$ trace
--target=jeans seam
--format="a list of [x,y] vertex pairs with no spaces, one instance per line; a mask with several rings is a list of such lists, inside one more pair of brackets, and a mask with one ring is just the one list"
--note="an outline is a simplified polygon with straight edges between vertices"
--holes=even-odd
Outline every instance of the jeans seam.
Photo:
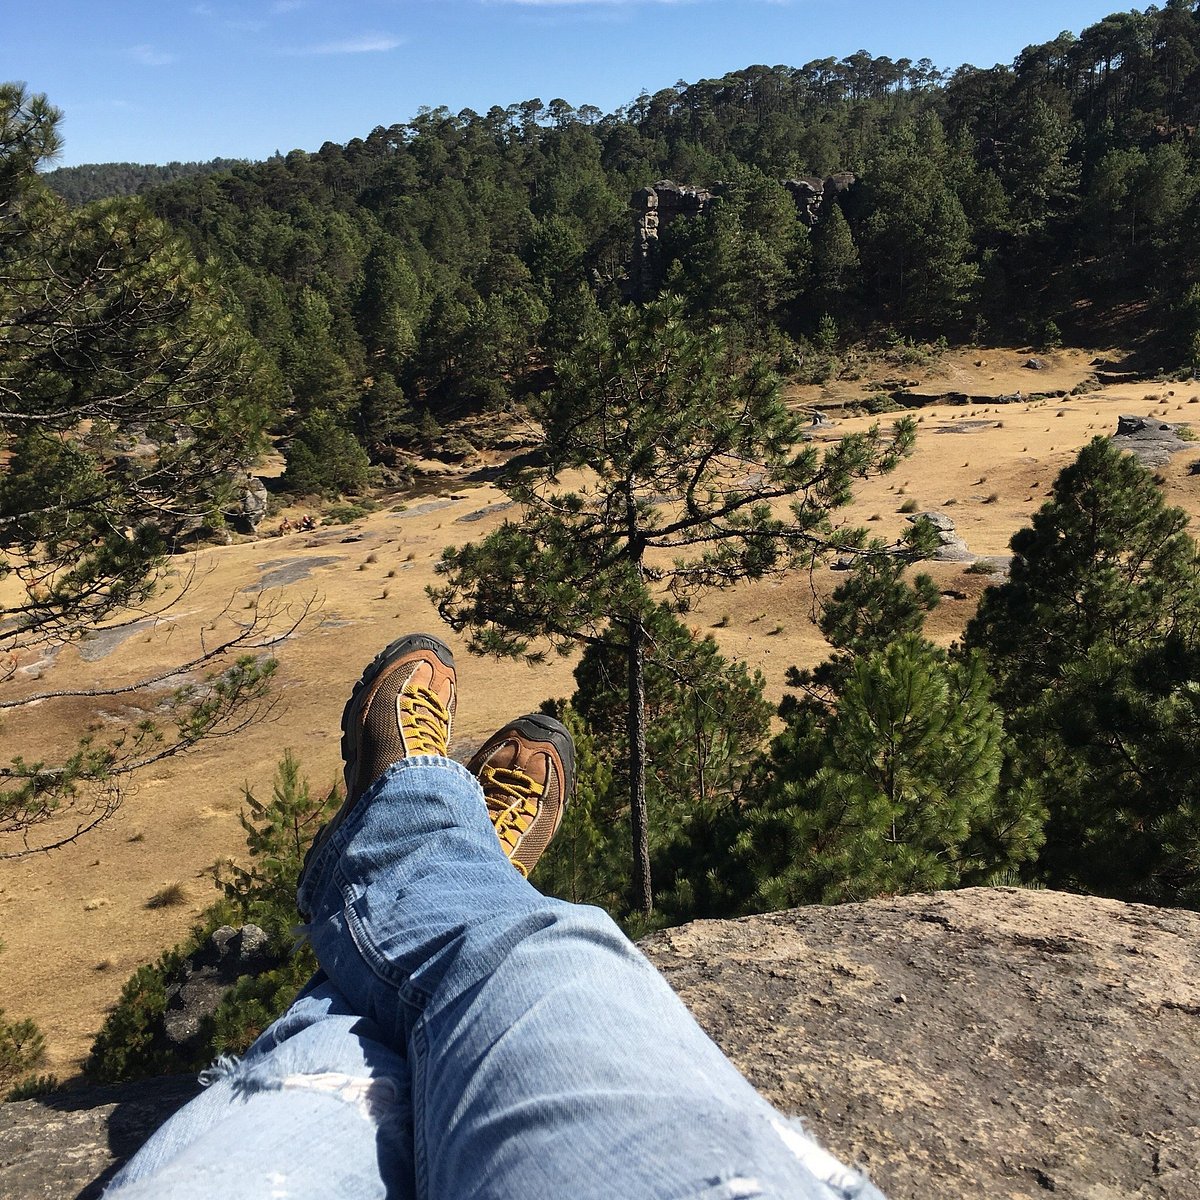
[[427,1121],[428,1107],[424,1102],[428,1057],[428,1048],[423,1017],[414,1024],[408,1046],[410,1066],[410,1091],[412,1110],[414,1187],[416,1200],[429,1196],[428,1145]]
[[422,1011],[430,996],[422,989],[412,983],[411,977],[394,969],[389,960],[377,951],[357,911],[354,891],[340,865],[335,866],[333,883],[342,899],[343,912],[347,930],[355,947],[374,976],[386,987],[395,991],[401,1002],[418,1011]]

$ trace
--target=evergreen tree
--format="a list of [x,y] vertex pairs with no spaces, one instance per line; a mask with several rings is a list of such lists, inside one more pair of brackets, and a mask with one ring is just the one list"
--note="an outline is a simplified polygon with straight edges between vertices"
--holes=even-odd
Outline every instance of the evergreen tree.
[[956,663],[921,635],[925,617],[939,601],[932,579],[922,574],[906,580],[911,563],[929,548],[931,529],[918,522],[898,553],[876,545],[863,555],[823,608],[819,624],[834,653],[812,670],[791,669],[787,682],[801,693],[785,699],[779,711],[785,723],[759,768],[745,801],[747,825],[738,838],[743,881],[751,880],[742,902],[750,909],[860,898],[892,892],[982,882],[1032,857],[1040,841],[1041,811],[1027,794],[998,791],[1002,728],[979,657]]
[[[789,668],[787,686],[801,690],[804,703],[833,706],[855,661],[885,648],[898,638],[923,631],[925,616],[941,602],[935,582],[927,573],[917,574],[910,583],[905,577],[912,563],[932,550],[935,535],[928,521],[919,521],[909,528],[902,543],[893,549],[874,541],[858,559],[852,570],[822,605],[817,625],[834,652],[813,669]],[[781,713],[786,716],[798,700],[786,696]]]
[[[851,537],[833,532],[828,514],[849,499],[852,479],[891,468],[912,443],[913,425],[902,421],[890,439],[875,431],[846,438],[824,454],[800,441],[799,424],[779,398],[776,381],[762,362],[735,363],[717,330],[693,331],[683,323],[679,301],[669,298],[645,309],[619,309],[557,366],[557,388],[540,409],[546,431],[545,463],[509,480],[505,489],[522,503],[522,514],[480,543],[446,551],[439,569],[446,583],[431,592],[444,618],[456,629],[469,631],[472,649],[504,655],[528,654],[533,639],[544,638],[564,653],[578,643],[595,644],[611,626],[625,656],[631,826],[636,904],[647,915],[653,910],[646,797],[646,631],[663,593],[682,609],[697,592],[774,572]],[[772,504],[792,497],[789,517],[778,515]]]
[[1166,505],[1148,470],[1099,437],[1057,478],[1050,499],[1011,543],[1015,554],[1010,581],[986,591],[964,643],[987,654],[1011,737],[1006,773],[1008,786],[1031,788],[1050,812],[1040,868],[1049,882],[1128,899],[1169,904],[1200,902],[1200,862],[1194,830],[1200,778],[1197,702],[1200,691],[1200,552],[1188,532],[1186,513]]
[[962,206],[950,183],[949,157],[944,131],[936,115],[929,113],[917,125],[906,123],[899,125],[879,151],[866,176],[868,214],[864,222],[865,258],[882,298],[903,317],[927,325],[958,319],[978,279],[978,267],[970,260],[974,250]]
[[[0,648],[5,654],[73,642],[102,621],[152,597],[168,553],[197,530],[221,525],[238,481],[263,444],[263,426],[278,404],[278,381],[247,334],[222,310],[220,285],[166,226],[135,200],[112,200],[74,211],[49,194],[37,176],[38,162],[57,147],[56,110],[13,84],[0,86],[0,448],[6,463],[0,483],[0,575],[7,575]],[[139,766],[180,752],[207,735],[237,729],[261,704],[274,661],[249,655],[220,675],[179,689],[156,715],[106,737],[86,736],[57,762],[14,760],[0,771],[0,854],[18,854],[71,840],[111,814],[120,800],[122,779]],[[156,681],[217,664],[234,647],[262,649],[258,620],[223,644],[203,648]],[[68,808],[78,819],[37,840],[45,821]],[[4,708],[54,698],[24,695]],[[105,696],[103,685],[81,695]]]
[[818,309],[836,316],[846,311],[857,282],[859,255],[849,226],[839,205],[832,204],[817,226],[813,239],[813,280],[815,287],[815,303]]
[[1002,722],[988,695],[986,675],[981,661],[949,662],[946,654],[916,634],[905,634],[886,647],[855,660],[838,694],[836,708],[797,707],[771,748],[765,771],[747,798],[748,828],[742,836],[741,851],[753,865],[757,886],[753,906],[775,909],[805,903],[833,903],[891,894],[951,887],[986,877],[1026,853],[1036,838],[1036,815],[1028,814],[1018,838],[1008,829],[1008,856],[993,858],[990,831],[1005,818],[995,806],[1001,761]]
[[1067,666],[1080,660],[1098,643],[1142,649],[1176,639],[1186,644],[1195,636],[1200,602],[1196,545],[1189,534],[1187,513],[1166,505],[1149,471],[1107,439],[1096,437],[1057,478],[1047,502],[1011,540],[1014,559],[1008,581],[986,590],[964,637],[965,646],[985,650],[997,673],[997,697],[1007,712],[1023,708],[1059,682]]
[[[727,897],[736,887],[737,866],[728,854],[741,820],[741,791],[745,777],[767,734],[771,710],[763,697],[763,676],[720,654],[713,638],[686,629],[666,608],[659,608],[650,622],[646,663],[647,799],[655,818],[650,829],[650,856],[657,887],[658,922],[671,923],[733,911]],[[563,820],[568,839],[557,851],[552,847],[549,879],[539,866],[539,885],[569,899],[583,880],[590,881],[590,896],[629,926],[646,928],[630,893],[631,865],[627,844],[629,790],[624,712],[626,701],[624,656],[620,636],[611,631],[600,643],[587,648],[575,673],[577,689],[568,708],[587,749],[587,764],[577,760],[577,776],[585,792],[583,810]]]

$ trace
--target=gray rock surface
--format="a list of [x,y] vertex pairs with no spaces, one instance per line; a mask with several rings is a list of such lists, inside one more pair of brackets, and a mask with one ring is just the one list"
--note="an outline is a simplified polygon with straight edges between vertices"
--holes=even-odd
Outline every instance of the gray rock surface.
[[811,228],[818,224],[834,201],[853,186],[857,177],[851,172],[842,172],[824,178],[807,176],[786,180],[782,184],[788,191],[797,207],[800,218],[805,225]]
[[962,563],[974,562],[977,556],[972,553],[964,539],[957,533],[955,523],[947,514],[935,510],[911,515],[907,519],[911,524],[923,518],[931,523],[937,532],[938,546],[930,557],[932,561]]
[[1134,455],[1142,465],[1151,468],[1166,465],[1174,453],[1194,448],[1195,443],[1180,437],[1177,426],[1153,417],[1142,417],[1134,415],[1121,415],[1118,420],[1118,429],[1112,438],[1113,444]]
[[246,472],[235,477],[236,507],[226,515],[239,532],[254,533],[267,514],[269,497],[267,489],[262,479]]
[[205,1022],[215,1013],[225,995],[243,975],[256,975],[280,965],[278,957],[272,953],[267,935],[259,926],[248,924],[236,929],[227,925],[218,928],[198,950],[183,962],[166,989],[167,1003],[160,1029],[152,1030],[152,1036],[162,1038],[167,1046],[187,1054],[199,1050],[205,1039]]
[[175,1111],[200,1091],[195,1080],[184,1077],[167,1077],[137,1083],[64,1092],[35,1100],[0,1105],[0,1195],[7,1200],[95,1200],[116,1170]]
[[[892,1200],[1038,1200],[1050,1193],[1065,1200],[1197,1200],[1200,1189],[1200,914],[1020,889],[976,889],[829,908],[808,908],[728,922],[698,922],[654,935],[642,947],[719,1044],[773,1103],[797,1114],[837,1153],[866,1167]],[[79,1196],[195,1090],[186,1080],[158,1080],[0,1106],[0,1194],[9,1199]]]
[[719,1043],[764,1094],[784,1109],[805,1115],[814,1131],[837,1153],[864,1166],[892,1200],[1031,1199],[1051,1192],[1064,1200],[1197,1200],[1200,1185],[1200,914],[1020,889],[975,889],[826,909],[809,908],[728,923],[701,922],[653,936],[644,948]]

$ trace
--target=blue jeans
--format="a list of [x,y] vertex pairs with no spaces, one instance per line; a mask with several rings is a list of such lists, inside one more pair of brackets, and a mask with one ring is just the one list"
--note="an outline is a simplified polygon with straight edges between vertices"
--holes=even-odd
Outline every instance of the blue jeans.
[[478,783],[460,764],[446,758],[416,757],[394,765],[365,794],[307,869],[299,898],[322,972],[239,1062],[218,1067],[207,1090],[160,1129],[115,1179],[106,1197],[327,1197],[466,1198],[720,1200],[748,1197],[883,1200],[870,1184],[838,1162],[760,1097],[707,1037],[658,973],[600,910],[544,898],[507,862],[489,820]]

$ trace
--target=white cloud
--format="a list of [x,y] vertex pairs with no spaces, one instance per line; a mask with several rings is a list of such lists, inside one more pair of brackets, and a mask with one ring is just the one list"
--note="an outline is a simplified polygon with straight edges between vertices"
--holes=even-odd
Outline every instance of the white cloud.
[[271,11],[276,14],[284,14],[302,9],[307,6],[307,0],[275,0],[271,7]]
[[161,66],[168,65],[176,61],[178,57],[175,53],[157,50],[152,44],[144,43],[129,48],[127,54],[136,62],[145,66]]
[[290,55],[303,56],[332,55],[388,52],[404,44],[404,39],[389,35],[369,34],[350,38],[289,49],[283,52]]

